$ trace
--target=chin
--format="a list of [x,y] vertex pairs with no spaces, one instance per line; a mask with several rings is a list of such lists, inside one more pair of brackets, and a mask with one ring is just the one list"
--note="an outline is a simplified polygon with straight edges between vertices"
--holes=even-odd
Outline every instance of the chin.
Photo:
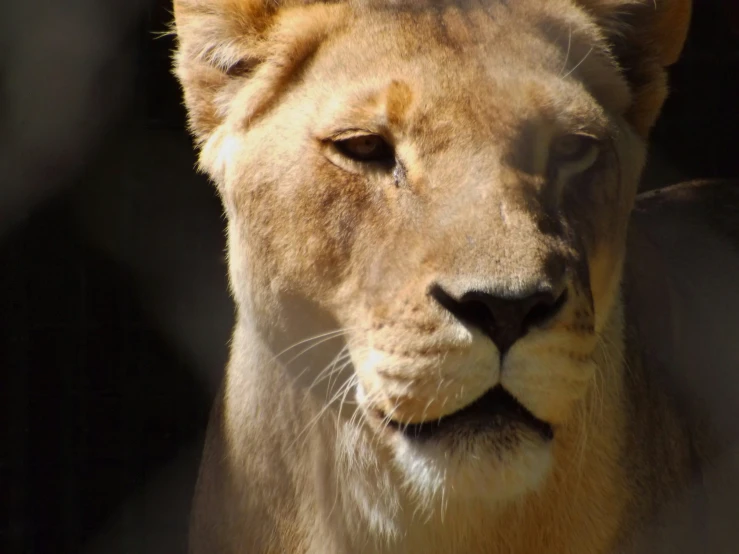
[[384,432],[391,445],[395,461],[411,494],[427,506],[454,499],[494,504],[510,502],[540,488],[550,472],[552,464],[553,427],[535,417],[499,386],[490,390],[466,408],[436,421],[410,425],[389,424]]

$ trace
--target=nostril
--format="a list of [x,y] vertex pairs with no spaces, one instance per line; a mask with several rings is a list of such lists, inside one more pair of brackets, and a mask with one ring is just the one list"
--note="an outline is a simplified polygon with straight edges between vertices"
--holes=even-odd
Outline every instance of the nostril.
[[429,288],[429,294],[443,307],[458,319],[477,327],[489,336],[503,354],[532,328],[543,325],[556,316],[567,300],[567,289],[557,296],[548,290],[544,290],[531,294],[516,296],[502,296],[476,290],[466,292],[457,299],[437,284]]
[[445,309],[455,315],[457,315],[457,311],[461,306],[460,302],[448,293],[438,284],[433,284],[429,289],[428,294],[438,302]]
[[557,297],[548,292],[536,294],[528,298],[530,303],[522,322],[523,327],[527,329],[545,324],[555,316],[566,302],[568,293],[566,289]]
[[482,293],[472,292],[465,293],[459,300],[455,298],[438,285],[434,285],[429,289],[429,294],[443,307],[458,319],[479,327],[483,330],[495,324],[491,311],[484,301],[476,299]]

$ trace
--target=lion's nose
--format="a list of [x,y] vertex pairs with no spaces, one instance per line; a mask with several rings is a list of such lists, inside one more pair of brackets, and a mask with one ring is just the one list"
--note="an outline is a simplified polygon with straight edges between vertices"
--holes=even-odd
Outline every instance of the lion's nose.
[[441,285],[433,284],[428,293],[442,306],[454,315],[458,319],[477,327],[489,336],[499,349],[502,357],[514,343],[525,335],[531,328],[543,325],[554,317],[561,309],[567,298],[567,289],[557,294],[547,287],[540,287],[535,293],[503,296],[477,290],[467,291],[457,298],[450,294]]

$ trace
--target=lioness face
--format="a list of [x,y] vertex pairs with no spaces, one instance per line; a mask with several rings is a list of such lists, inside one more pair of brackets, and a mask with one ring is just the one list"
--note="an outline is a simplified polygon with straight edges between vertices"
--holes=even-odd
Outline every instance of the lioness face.
[[[345,340],[333,342],[328,361],[346,345],[344,372],[330,377],[332,400],[355,397],[363,420],[392,454],[399,469],[414,487],[434,490],[443,484],[456,493],[508,499],[538,485],[548,471],[560,429],[575,424],[594,378],[593,354],[617,293],[626,226],[644,156],[643,144],[628,122],[629,90],[596,29],[582,11],[567,2],[520,2],[388,12],[382,7],[340,10],[342,23],[332,28],[300,70],[270,84],[268,73],[234,83],[225,119],[204,144],[202,163],[218,183],[229,220],[231,282],[242,313],[253,319],[275,351],[306,338],[340,329]],[[322,18],[309,7],[292,14],[302,24]],[[313,380],[324,366],[309,368]]]

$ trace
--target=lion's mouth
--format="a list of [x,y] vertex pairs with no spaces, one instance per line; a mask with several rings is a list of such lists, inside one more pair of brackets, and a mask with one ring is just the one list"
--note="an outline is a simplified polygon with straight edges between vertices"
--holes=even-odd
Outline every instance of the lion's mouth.
[[423,441],[440,437],[449,433],[465,433],[507,431],[520,427],[526,427],[536,432],[542,439],[549,441],[553,439],[554,433],[552,426],[536,417],[508,392],[502,386],[498,385],[488,391],[475,401],[458,411],[437,420],[405,425],[391,420],[388,427],[415,441]]

